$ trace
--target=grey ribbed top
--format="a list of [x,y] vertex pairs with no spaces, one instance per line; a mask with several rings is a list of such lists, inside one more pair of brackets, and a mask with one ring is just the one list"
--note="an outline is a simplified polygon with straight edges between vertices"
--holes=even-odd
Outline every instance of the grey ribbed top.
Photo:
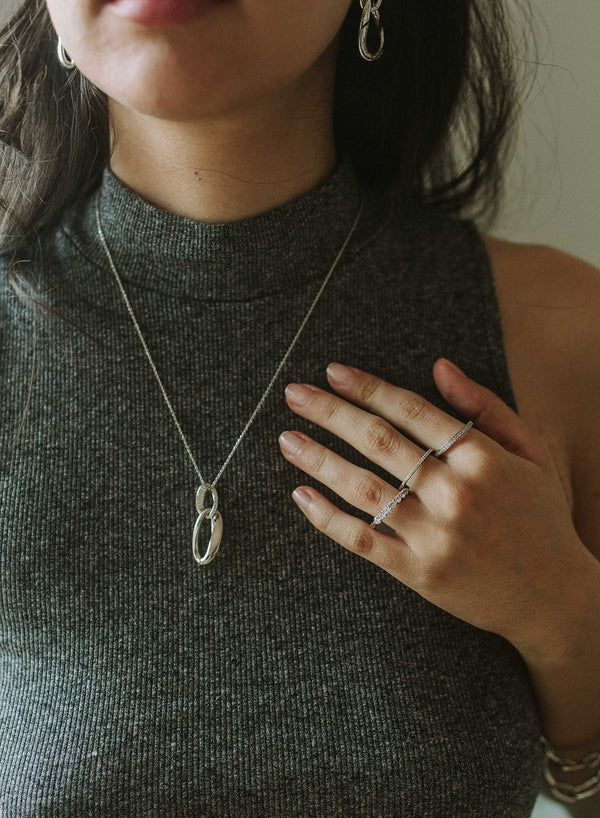
[[[356,231],[274,388],[218,484],[225,531],[219,554],[206,568],[193,562],[191,548],[198,480],[156,382],[96,232],[94,193],[66,211],[38,278],[42,298],[77,323],[85,333],[44,313],[38,318],[34,379],[30,385],[34,320],[6,283],[5,263],[0,275],[0,816],[90,816],[401,816],[405,818],[526,818],[541,784],[538,717],[524,663],[511,644],[445,613],[371,563],[350,553],[315,530],[289,497],[295,485],[311,483],[349,512],[349,506],[282,458],[276,438],[284,429],[301,429],[350,460],[390,479],[349,445],[289,411],[282,392],[289,381],[307,381],[328,389],[324,370],[331,360],[353,364],[416,391],[454,415],[437,392],[430,368],[444,354],[515,407],[506,364],[490,262],[475,225],[398,198],[369,201]],[[331,264],[357,212],[361,190],[348,158],[320,186],[266,214],[228,224],[202,224],[155,208],[105,169],[99,199],[103,229],[142,332],[198,465],[206,478],[213,479],[257,403]],[[8,452],[31,385],[27,419],[13,452]]]

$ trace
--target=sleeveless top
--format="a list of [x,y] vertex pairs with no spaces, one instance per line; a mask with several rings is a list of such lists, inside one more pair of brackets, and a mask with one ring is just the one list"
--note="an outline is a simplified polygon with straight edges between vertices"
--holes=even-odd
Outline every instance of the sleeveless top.
[[[65,211],[50,248],[35,271],[38,297],[75,321],[77,327],[23,304],[7,282],[5,260],[0,274],[0,815],[11,816],[362,816],[417,818],[519,818],[529,816],[542,782],[538,714],[524,661],[511,644],[442,610],[381,569],[317,532],[289,496],[296,486],[309,483],[344,510],[370,520],[282,457],[277,436],[286,429],[300,429],[347,459],[395,483],[399,482],[339,438],[290,411],[283,396],[287,382],[309,382],[331,391],[324,371],[332,360],[353,365],[420,394],[450,415],[458,415],[438,394],[431,372],[435,359],[446,356],[516,409],[508,374],[490,261],[475,223],[398,196],[369,198],[356,230],[274,387],[217,484],[225,531],[218,555],[207,567],[193,561],[191,546],[199,481],[155,379],[95,228],[94,192]],[[103,230],[148,348],[201,473],[213,480],[257,404],[348,233],[360,203],[359,181],[347,156],[321,184],[270,212],[230,223],[202,223],[154,207],[104,167],[99,200]],[[12,446],[30,389],[26,423]]]

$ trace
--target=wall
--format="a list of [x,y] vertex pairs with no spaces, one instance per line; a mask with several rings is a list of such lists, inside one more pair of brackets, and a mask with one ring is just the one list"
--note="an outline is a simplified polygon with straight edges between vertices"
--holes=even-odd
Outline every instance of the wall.
[[[534,3],[540,63],[533,88],[525,102],[520,123],[520,136],[515,156],[508,174],[508,200],[500,218],[489,232],[509,240],[549,244],[583,258],[600,267],[600,167],[598,141],[600,130],[600,3],[596,0],[540,0]],[[523,50],[523,58],[531,59],[531,55]]]

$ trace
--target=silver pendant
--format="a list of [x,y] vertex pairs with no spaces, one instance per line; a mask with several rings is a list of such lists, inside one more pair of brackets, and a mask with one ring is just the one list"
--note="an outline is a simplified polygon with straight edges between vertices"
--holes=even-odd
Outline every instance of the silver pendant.
[[[193,556],[197,563],[204,565],[208,564],[216,555],[221,541],[223,529],[223,523],[221,514],[217,511],[218,499],[216,488],[208,483],[202,483],[197,491],[196,498],[196,508],[198,515],[194,528],[192,543],[192,548]],[[200,531],[202,524],[205,520],[209,520],[211,527],[211,533],[205,553],[201,557],[198,547],[198,543]],[[204,508],[204,499],[207,491],[211,492],[212,500],[212,504],[211,508]]]

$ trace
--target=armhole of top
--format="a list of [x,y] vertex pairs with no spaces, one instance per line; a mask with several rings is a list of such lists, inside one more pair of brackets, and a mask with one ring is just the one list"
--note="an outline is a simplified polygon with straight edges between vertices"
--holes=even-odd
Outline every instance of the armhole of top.
[[485,322],[489,358],[499,391],[499,395],[518,415],[518,409],[508,367],[504,343],[504,335],[502,326],[500,309],[492,263],[479,229],[473,220],[463,219],[463,223],[473,246],[476,270],[480,273],[477,277],[480,290],[482,316]]

